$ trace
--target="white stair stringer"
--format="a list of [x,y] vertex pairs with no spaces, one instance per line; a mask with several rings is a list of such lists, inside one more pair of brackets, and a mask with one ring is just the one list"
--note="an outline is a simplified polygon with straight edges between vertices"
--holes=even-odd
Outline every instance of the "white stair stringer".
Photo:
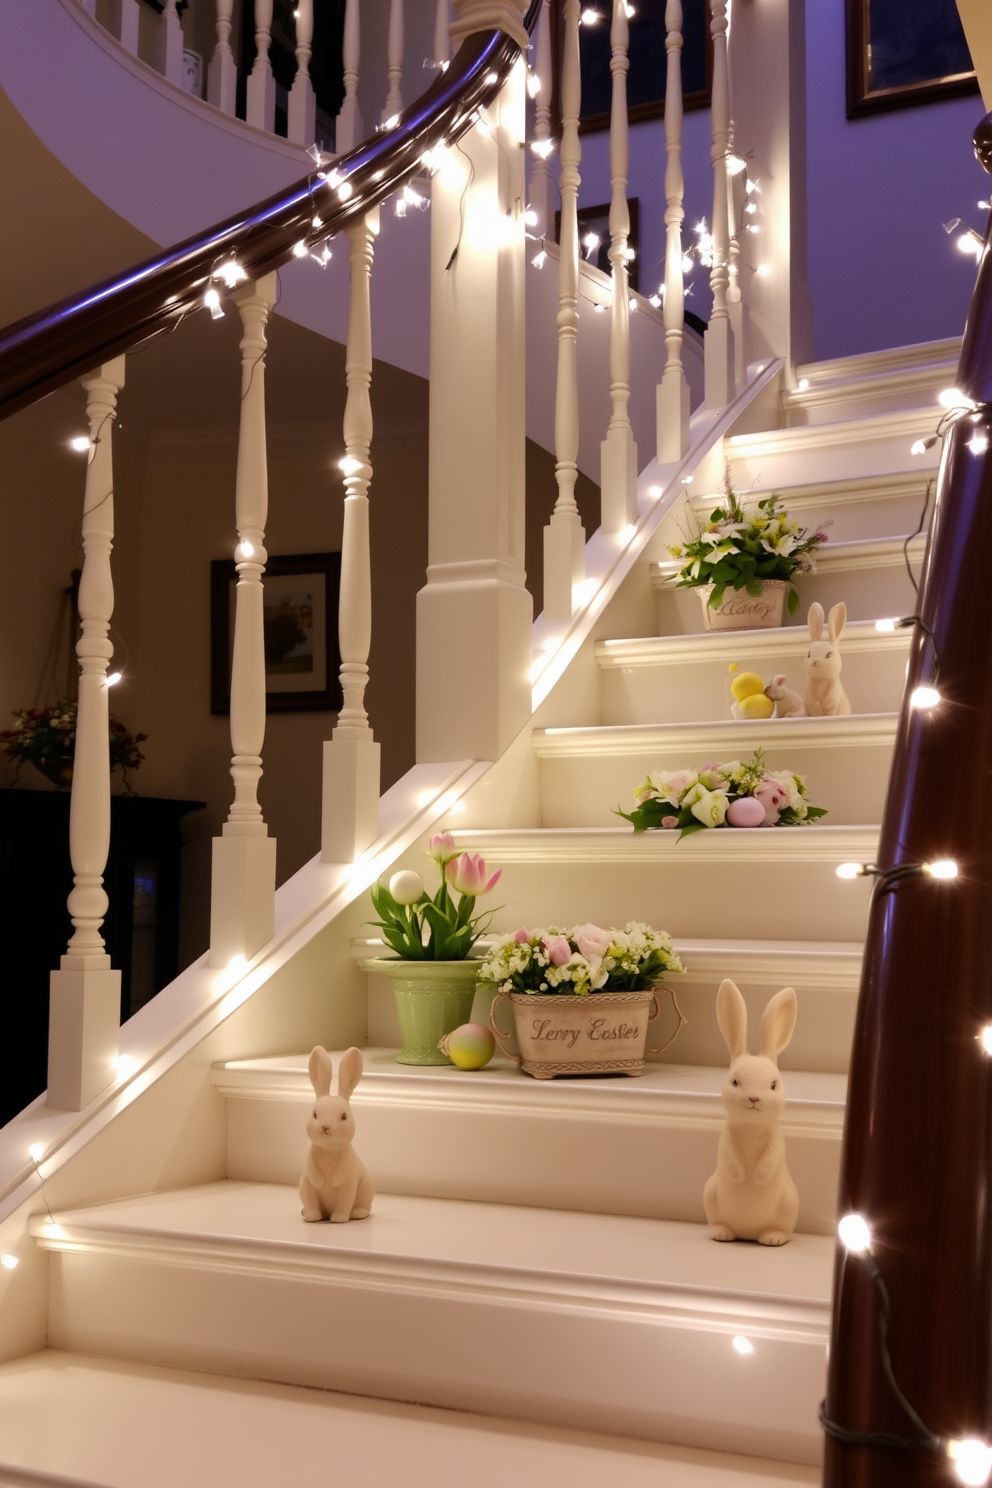
[[817,1469],[746,1456],[662,1445],[603,1435],[260,1382],[214,1376],[48,1350],[0,1367],[0,1409],[5,1423],[0,1455],[0,1484],[7,1488],[275,1488],[279,1483],[303,1485],[328,1479],[365,1488],[401,1483],[407,1488],[464,1488],[469,1463],[472,1488],[504,1488],[509,1482],[588,1488],[811,1488],[820,1480]]
[[[815,1464],[821,1451],[817,1409],[824,1387],[833,1240],[800,1234],[785,1248],[717,1244],[697,1225],[379,1194],[369,1221],[301,1226],[296,1188],[231,1181],[36,1219],[31,1226],[52,1264],[49,1345],[66,1350],[472,1411],[566,1427]],[[747,1337],[754,1352],[738,1353],[734,1337]]]

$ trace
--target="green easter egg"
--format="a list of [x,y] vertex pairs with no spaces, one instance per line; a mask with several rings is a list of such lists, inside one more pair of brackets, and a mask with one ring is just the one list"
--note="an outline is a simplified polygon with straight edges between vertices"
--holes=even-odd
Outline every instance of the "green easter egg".
[[495,1042],[492,1032],[482,1024],[468,1022],[452,1032],[445,1040],[447,1053],[453,1064],[464,1070],[481,1070],[492,1058],[495,1048]]

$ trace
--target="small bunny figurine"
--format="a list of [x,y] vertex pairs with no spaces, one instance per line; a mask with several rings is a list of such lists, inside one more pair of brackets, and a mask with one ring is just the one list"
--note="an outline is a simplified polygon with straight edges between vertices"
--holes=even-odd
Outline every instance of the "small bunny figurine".
[[785,674],[777,674],[764,689],[765,695],[775,703],[775,717],[780,718],[800,717],[805,715],[803,700],[798,693],[787,686]]
[[338,1067],[337,1094],[331,1095],[332,1063],[330,1054],[321,1046],[316,1046],[310,1054],[309,1075],[316,1096],[306,1127],[311,1147],[299,1188],[303,1220],[310,1222],[328,1219],[335,1223],[367,1217],[370,1213],[374,1191],[372,1179],[352,1147],[355,1125],[349,1099],[362,1073],[363,1062],[360,1050],[352,1046],[343,1054]]
[[806,680],[804,702],[808,716],[848,715],[852,713],[851,705],[839,679],[842,666],[839,643],[847,618],[846,604],[842,603],[835,604],[830,611],[828,625],[829,640],[823,639],[824,611],[820,603],[812,603],[808,613],[810,642],[805,661]]
[[725,979],[718,988],[716,1008],[719,1026],[730,1052],[731,1063],[722,1094],[727,1119],[719,1139],[716,1170],[704,1187],[704,1208],[712,1240],[755,1240],[766,1245],[782,1245],[791,1239],[798,1218],[799,1196],[787,1168],[784,1139],[777,1123],[785,1104],[783,1086],[776,1060],[791,1039],[797,1015],[796,993],[789,987],[772,996],[762,1016],[760,1055],[747,1053],[747,1014],[745,1001],[735,983]]

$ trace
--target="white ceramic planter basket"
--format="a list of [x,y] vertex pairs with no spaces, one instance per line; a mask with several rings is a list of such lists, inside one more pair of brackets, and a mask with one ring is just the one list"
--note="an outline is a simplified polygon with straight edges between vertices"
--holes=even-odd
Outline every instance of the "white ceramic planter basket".
[[720,631],[778,627],[782,624],[786,595],[789,585],[784,581],[764,581],[761,586],[762,592],[760,597],[751,596],[746,589],[737,590],[726,588],[722,605],[717,609],[711,608],[709,601],[714,589],[713,585],[700,586],[697,590],[703,607],[704,628],[708,631]]
[[[647,1054],[656,1055],[668,1047],[686,1023],[672,988],[666,988],[678,1020],[676,1030],[663,1046],[646,1049],[648,1023],[659,1015],[659,1003],[655,990],[579,995],[557,994],[499,993],[493,1001],[489,1023],[503,1052],[527,1073],[542,1080],[560,1075],[611,1074],[642,1075]],[[498,1026],[498,1008],[503,1001],[511,1004],[519,1054],[508,1047],[509,1033]]]

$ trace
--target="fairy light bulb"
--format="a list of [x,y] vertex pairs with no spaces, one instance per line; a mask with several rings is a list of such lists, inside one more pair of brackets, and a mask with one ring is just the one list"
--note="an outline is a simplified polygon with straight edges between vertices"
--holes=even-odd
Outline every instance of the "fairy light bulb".
[[538,74],[531,72],[527,80],[527,92],[531,98],[536,98],[541,89],[541,80]]
[[737,1353],[742,1356],[748,1356],[754,1354],[754,1347],[748,1338],[742,1335],[737,1335],[733,1338],[732,1345]]
[[966,410],[973,410],[976,406],[973,400],[955,387],[943,389],[938,396],[938,401],[941,406],[949,410],[961,409]]
[[211,287],[206,290],[204,297],[204,306],[210,310],[211,316],[215,320],[223,317],[224,312],[219,293],[215,288]]
[[973,1488],[981,1488],[988,1483],[992,1474],[992,1447],[978,1438],[966,1438],[959,1440],[952,1440],[947,1443],[947,1455],[954,1465],[955,1474],[959,1482]]
[[941,700],[941,693],[932,686],[922,685],[915,688],[910,696],[909,703],[912,708],[923,711],[929,710],[937,706]]
[[531,261],[533,266],[539,269],[542,268],[547,258],[547,254],[545,250],[542,249],[535,255]]
[[930,876],[939,880],[952,880],[958,877],[958,866],[955,860],[943,859],[922,864],[923,870]]
[[74,436],[69,442],[70,449],[79,453],[88,452],[91,447],[91,441],[89,436]]
[[984,1052],[988,1055],[992,1056],[992,1024],[986,1024],[982,1029],[978,1037],[981,1043]]
[[848,1213],[841,1218],[838,1225],[838,1234],[842,1244],[850,1253],[863,1254],[871,1250],[872,1239],[870,1227],[864,1217],[857,1213]]
[[303,239],[293,245],[292,252],[294,257],[303,258],[307,256],[309,251],[306,243]]
[[346,477],[354,474],[362,468],[362,461],[350,456],[344,456],[338,463],[341,470]]
[[971,452],[976,455],[985,453],[989,446],[989,438],[987,433],[983,431],[976,431],[966,443]]
[[28,1154],[32,1161],[36,1164],[40,1161],[44,1154],[44,1146],[40,1143],[33,1143],[28,1148]]
[[542,159],[548,159],[554,149],[554,141],[550,138],[540,140],[535,140],[530,147],[533,154]]
[[0,1266],[7,1270],[13,1270],[18,1266],[19,1262],[17,1257],[9,1253],[0,1255]]
[[858,863],[849,862],[838,865],[836,869],[836,876],[845,880],[852,880],[865,874],[865,865]]
[[122,680],[123,672],[119,671],[114,671],[107,676],[105,684],[107,688],[115,686]]

